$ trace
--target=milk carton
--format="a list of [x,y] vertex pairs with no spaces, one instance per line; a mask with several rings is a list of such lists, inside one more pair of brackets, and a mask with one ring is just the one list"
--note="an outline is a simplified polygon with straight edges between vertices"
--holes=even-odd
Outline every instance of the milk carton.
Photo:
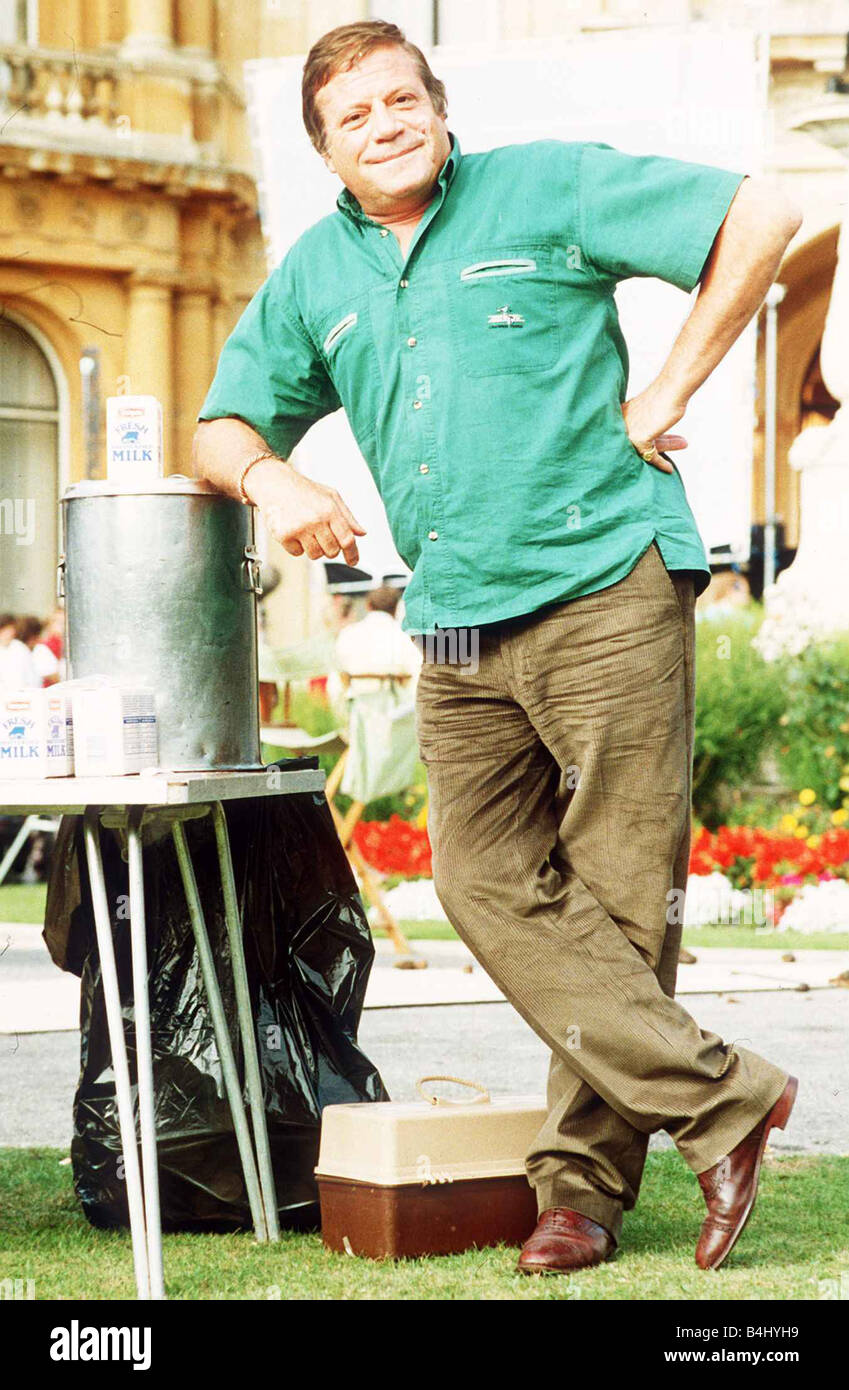
[[46,688],[29,688],[0,694],[0,777],[29,778],[71,776],[74,770],[73,737],[69,692],[59,684]]
[[158,753],[158,734],[154,691],[150,689],[123,687],[103,679],[91,678],[73,683],[72,692],[75,768],[76,776],[118,776],[140,772],[156,765]]
[[162,407],[154,396],[126,395],[107,398],[107,474],[109,481],[123,483],[148,483],[163,477]]

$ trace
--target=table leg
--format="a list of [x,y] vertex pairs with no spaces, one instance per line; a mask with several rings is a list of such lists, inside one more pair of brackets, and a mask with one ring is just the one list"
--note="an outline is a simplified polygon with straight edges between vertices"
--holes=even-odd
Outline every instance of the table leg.
[[98,807],[88,807],[84,819],[84,833],[102,981],[115,1084],[128,1204],[137,1295],[141,1299],[150,1299],[151,1291],[143,1197],[133,1104],[116,966],[99,839]]
[[175,820],[172,832],[211,1014],[228,1099],[230,1106],[256,1238],[260,1242],[266,1242],[268,1236],[258,1176],[238,1073],[233,1053],[224,1009],[195,876],[182,824]]
[[241,922],[238,907],[226,819],[221,802],[213,802],[212,809],[218,852],[236,998],[245,1062],[245,1070],[269,1239],[276,1242],[280,1237],[276,1193],[265,1114],[262,1082],[256,1044],[256,1039],[244,953]]
[[165,1299],[154,1094],[151,1029],[148,984],[148,969],[141,832],[144,807],[134,807],[129,811],[128,828],[129,898],[139,1117],[141,1139],[143,1184],[151,1299]]

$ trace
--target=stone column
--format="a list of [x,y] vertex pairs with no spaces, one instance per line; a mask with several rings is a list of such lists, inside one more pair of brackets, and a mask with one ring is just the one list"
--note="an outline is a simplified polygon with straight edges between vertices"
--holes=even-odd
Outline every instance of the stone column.
[[212,54],[214,47],[214,8],[212,0],[178,0],[177,13],[177,35],[180,46],[202,55]]
[[[795,561],[779,577],[775,588],[765,594],[767,640],[777,649],[801,649],[807,634],[849,630],[849,587],[842,582],[849,528],[849,219],[844,218],[838,245],[838,258],[820,354],[823,379],[833,397],[842,403],[831,424],[810,427],[797,436],[789,452],[789,463],[800,472],[800,539]],[[804,130],[849,158],[849,99],[835,96],[794,121],[794,128]]]
[[200,286],[178,291],[175,304],[175,364],[174,387],[175,410],[174,431],[175,438],[173,467],[175,471],[190,473],[191,444],[198,412],[206,395],[214,373],[212,308],[210,294],[211,287]]
[[170,284],[151,278],[134,277],[130,282],[125,357],[126,390],[128,394],[154,395],[162,405],[163,423],[164,470],[173,471],[174,426],[173,409],[173,357],[172,290]]
[[226,340],[229,335],[238,315],[232,297],[225,293],[220,293],[214,302],[213,313],[213,349],[216,361],[220,354]]
[[168,50],[174,45],[172,0],[127,0],[126,32],[123,47],[125,51],[130,50],[136,53],[154,53]]

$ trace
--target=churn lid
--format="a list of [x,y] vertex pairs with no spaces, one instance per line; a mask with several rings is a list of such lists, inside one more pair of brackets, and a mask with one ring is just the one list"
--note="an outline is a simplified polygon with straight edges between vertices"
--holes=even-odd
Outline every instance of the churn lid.
[[138,482],[127,483],[104,479],[86,479],[71,485],[65,491],[61,500],[66,501],[82,497],[113,495],[181,494],[209,494],[221,497],[226,495],[205,480],[193,478],[180,474],[171,474],[152,481],[142,483]]

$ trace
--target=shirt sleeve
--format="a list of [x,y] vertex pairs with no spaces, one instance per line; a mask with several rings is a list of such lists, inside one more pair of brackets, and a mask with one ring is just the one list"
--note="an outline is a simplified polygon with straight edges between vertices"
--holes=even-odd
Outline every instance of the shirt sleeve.
[[340,401],[319,354],[300,319],[285,259],[254,295],[224,345],[212,384],[197,419],[204,420],[232,416],[247,422],[282,457],[288,456],[313,423],[341,407]]
[[579,232],[582,253],[599,275],[617,280],[638,276],[653,276],[668,282],[689,293],[698,281],[714,240],[736,192],[746,175],[735,171],[658,156],[632,156],[603,143],[586,143],[582,149],[578,179]]

